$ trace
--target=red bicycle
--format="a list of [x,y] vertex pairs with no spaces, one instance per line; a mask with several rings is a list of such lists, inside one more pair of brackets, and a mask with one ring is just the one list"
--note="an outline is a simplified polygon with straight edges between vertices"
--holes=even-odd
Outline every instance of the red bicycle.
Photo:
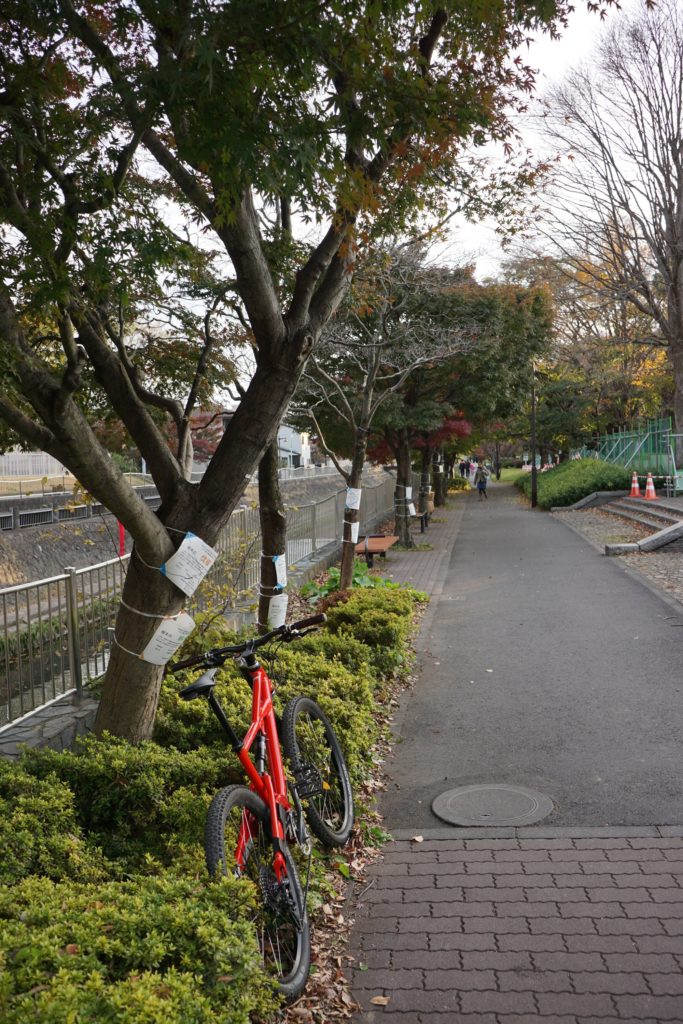
[[[175,664],[171,672],[200,665],[208,670],[179,694],[185,701],[205,696],[249,778],[249,786],[233,785],[220,789],[210,805],[205,826],[205,856],[210,875],[225,874],[248,878],[254,884],[258,909],[255,921],[263,964],[276,975],[280,989],[289,1001],[299,995],[306,983],[310,967],[310,930],[306,906],[311,850],[310,830],[328,847],[345,845],[355,821],[352,788],[342,749],[329,719],[315,701],[303,696],[290,700],[278,722],[273,705],[274,684],[256,657],[256,651],[268,643],[288,643],[306,635],[327,619],[322,613],[236,645],[213,649]],[[214,692],[217,670],[232,656],[253,690],[251,724],[242,740],[235,734]],[[296,844],[308,858],[306,885],[302,886],[289,844]],[[279,739],[290,766],[290,779],[285,774]]]

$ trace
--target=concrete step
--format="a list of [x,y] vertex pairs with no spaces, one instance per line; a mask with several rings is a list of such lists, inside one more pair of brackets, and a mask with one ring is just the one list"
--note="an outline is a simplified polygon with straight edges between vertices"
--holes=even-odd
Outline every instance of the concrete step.
[[666,521],[645,516],[643,513],[627,510],[616,505],[610,504],[603,507],[603,510],[620,517],[637,523],[654,531],[658,531],[668,525],[672,525],[680,520],[670,520]]
[[658,529],[683,521],[683,516],[660,506],[653,507],[652,503],[642,505],[622,499],[604,506],[608,511]]
[[635,551],[643,552],[655,550],[683,537],[683,508],[674,504],[659,503],[653,509],[653,503],[642,499],[623,498],[602,507],[613,514],[632,520],[654,531],[651,535],[633,543],[605,545],[605,555],[617,555]]
[[629,507],[641,508],[655,514],[664,513],[670,515],[677,520],[683,520],[683,505],[668,500],[659,498],[655,501],[649,500],[642,498],[631,498],[627,496],[619,499],[619,503]]

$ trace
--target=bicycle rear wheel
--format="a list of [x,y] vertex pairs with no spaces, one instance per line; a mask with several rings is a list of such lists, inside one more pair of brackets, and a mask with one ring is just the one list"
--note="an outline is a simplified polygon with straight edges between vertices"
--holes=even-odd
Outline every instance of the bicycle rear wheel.
[[354,821],[354,808],[351,782],[342,750],[332,724],[316,702],[306,697],[298,697],[289,702],[285,708],[282,721],[282,743],[296,780],[299,793],[305,802],[306,815],[313,833],[328,847],[343,846],[348,840]]
[[259,797],[244,786],[235,785],[221,789],[210,804],[205,827],[205,849],[207,868],[212,876],[229,874],[250,879],[256,889],[258,909],[254,918],[262,959],[267,970],[276,976],[280,990],[289,1001],[295,999],[305,987],[310,967],[310,931],[303,893],[296,868],[289,850],[284,848],[287,876],[283,882],[278,880],[273,869],[273,849],[268,808]]

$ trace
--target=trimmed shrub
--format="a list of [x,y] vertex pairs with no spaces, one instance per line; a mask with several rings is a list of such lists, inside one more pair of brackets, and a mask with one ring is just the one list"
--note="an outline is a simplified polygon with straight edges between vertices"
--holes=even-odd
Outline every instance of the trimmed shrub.
[[333,723],[346,757],[352,780],[362,782],[365,775],[364,769],[372,747],[380,733],[373,714],[376,706],[375,685],[369,666],[357,671],[351,671],[338,661],[300,651],[293,645],[279,653],[277,671],[278,680],[277,705],[280,711],[292,697],[301,695],[310,697],[318,703]]
[[72,790],[78,823],[104,851],[106,856],[116,860],[120,871],[139,870],[150,857],[165,863],[173,863],[184,844],[194,848],[202,843],[206,806],[217,789],[235,780],[235,773],[230,772],[225,749],[202,749],[184,753],[149,742],[133,746],[117,737],[87,737],[78,741],[74,752],[58,752],[48,749],[27,752],[23,762],[25,769],[40,778],[57,777]]
[[74,797],[68,786],[53,774],[49,774],[43,779],[32,776],[20,766],[0,759],[0,846],[2,853],[0,860],[0,884],[12,884],[27,876],[34,874],[56,879],[69,878],[85,881],[96,881],[106,877],[106,864],[100,850],[85,840],[76,813]]
[[208,884],[192,879],[161,875],[154,878],[137,878],[95,886],[53,882],[43,878],[28,879],[0,893],[0,963],[6,964],[0,975],[0,1016],[5,1024],[61,1024],[66,1021],[120,1024],[245,1024],[273,1013],[278,1002],[262,969],[250,919],[251,891],[246,884],[229,878]]
[[405,664],[407,652],[406,641],[411,629],[414,602],[423,598],[417,591],[396,590],[398,591],[352,592],[347,600],[329,607],[327,611],[329,630],[343,640],[347,638],[361,641],[371,651],[371,663],[374,670],[383,676],[390,676]]
[[[596,459],[581,459],[567,461],[550,470],[537,473],[538,505],[543,508],[549,508],[553,506],[567,506],[597,491],[628,490],[631,482],[631,473],[628,469]],[[514,482],[530,499],[531,491],[531,474],[525,474]]]
[[[328,660],[338,662],[351,672],[356,673],[362,673],[370,667],[372,662],[372,653],[364,643],[354,637],[341,637],[325,629],[318,633],[312,634],[297,642],[294,648],[297,652],[315,655],[321,655]],[[376,684],[374,675],[371,681]]]
[[472,489],[467,478],[463,478],[458,475],[447,479],[447,491],[469,491]]
[[[5,847],[0,879],[13,884],[0,894],[0,1019],[8,1024],[61,1024],[65,1021],[111,1024],[238,1024],[274,1018],[278,1001],[260,963],[249,910],[254,893],[248,882],[229,879],[211,883],[205,875],[202,841],[207,805],[217,789],[243,776],[205,700],[182,702],[177,694],[196,674],[187,672],[163,681],[154,741],[134,746],[114,737],[81,739],[73,752],[27,751],[19,765],[0,761],[0,835]],[[316,698],[335,724],[355,781],[362,782],[381,728],[375,713],[387,678],[405,663],[417,592],[367,588],[339,596],[329,610],[330,628],[277,651],[267,666],[278,686],[275,703],[278,713],[290,697],[301,694]],[[238,733],[250,722],[251,690],[231,660],[218,674],[217,696]],[[203,637],[192,639],[179,658],[203,648],[223,645],[231,640],[213,621]],[[329,880],[314,862],[310,895],[311,906],[329,897]]]

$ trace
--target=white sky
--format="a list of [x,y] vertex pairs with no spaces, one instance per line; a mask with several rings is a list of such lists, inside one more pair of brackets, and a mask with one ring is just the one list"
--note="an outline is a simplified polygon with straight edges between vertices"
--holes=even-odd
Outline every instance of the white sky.
[[[575,0],[576,9],[569,19],[568,27],[559,40],[553,40],[545,36],[538,37],[522,54],[524,61],[538,70],[536,94],[541,95],[552,84],[560,80],[577,64],[589,62],[602,32],[618,18],[642,5],[642,0],[620,0],[621,10],[610,10],[604,20],[586,10],[583,0]],[[476,261],[476,275],[479,280],[489,276],[495,277],[505,256],[495,230],[495,222],[487,220],[472,225],[463,219],[454,219],[448,242],[434,248],[432,254],[434,261],[443,263]],[[527,143],[533,150],[537,144],[532,135],[526,135]]]

